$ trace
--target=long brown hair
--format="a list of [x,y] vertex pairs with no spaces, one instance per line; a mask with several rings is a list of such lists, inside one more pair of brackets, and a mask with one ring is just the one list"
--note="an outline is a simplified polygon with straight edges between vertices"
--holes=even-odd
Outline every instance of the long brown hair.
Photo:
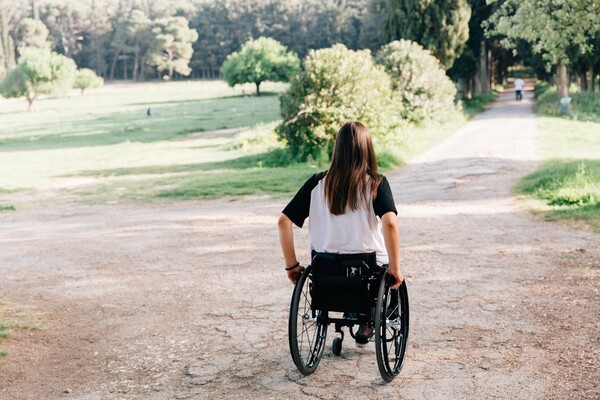
[[[366,126],[358,121],[347,121],[338,131],[330,167],[326,174],[324,193],[331,213],[335,215],[343,215],[347,209],[355,211],[364,206],[369,208],[369,198],[375,198],[378,186],[381,182],[381,177],[377,171],[377,162],[370,134]],[[371,197],[367,196],[370,191]]]

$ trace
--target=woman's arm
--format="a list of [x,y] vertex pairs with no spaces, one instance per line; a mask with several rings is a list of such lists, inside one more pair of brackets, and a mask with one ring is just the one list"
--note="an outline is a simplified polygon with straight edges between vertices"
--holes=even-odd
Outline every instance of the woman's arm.
[[[287,267],[291,266],[297,263],[297,260],[295,252],[293,235],[292,222],[285,214],[281,214],[278,221],[279,235],[281,249],[285,260],[286,266]],[[288,277],[293,284],[296,284],[304,268],[299,265],[298,266],[288,271],[287,272]]]
[[382,221],[382,227],[385,244],[389,259],[388,273],[392,275],[396,279],[396,283],[391,287],[394,289],[399,287],[403,281],[404,278],[400,270],[400,236],[397,218],[395,213],[390,211],[383,215],[381,219]]

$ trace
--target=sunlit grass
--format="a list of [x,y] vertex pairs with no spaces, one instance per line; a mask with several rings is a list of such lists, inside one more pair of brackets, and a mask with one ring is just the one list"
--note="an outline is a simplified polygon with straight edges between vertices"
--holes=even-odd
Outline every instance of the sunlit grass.
[[[271,197],[289,197],[313,173],[327,167],[313,162],[294,164],[274,132],[274,128],[280,121],[278,93],[286,89],[286,84],[265,84],[265,96],[242,96],[242,90],[249,94],[251,88],[230,88],[222,81],[205,82],[181,82],[114,85],[65,98],[41,100],[35,103],[33,112],[27,114],[23,100],[0,100],[0,205],[6,205],[1,211],[12,211],[29,207],[50,207],[56,204],[73,203],[97,204],[102,203],[166,201],[172,199],[207,199],[248,196]],[[398,166],[450,135],[467,121],[465,114],[456,111],[455,118],[442,124],[434,123],[404,127],[395,140],[377,144],[377,149],[382,172]]]
[[544,153],[549,160],[543,164],[533,173],[523,178],[516,187],[517,191],[539,201],[538,206],[540,212],[549,220],[567,221],[584,224],[600,233],[600,123],[576,121],[566,119],[547,117],[539,117],[538,125],[543,134],[541,145]]

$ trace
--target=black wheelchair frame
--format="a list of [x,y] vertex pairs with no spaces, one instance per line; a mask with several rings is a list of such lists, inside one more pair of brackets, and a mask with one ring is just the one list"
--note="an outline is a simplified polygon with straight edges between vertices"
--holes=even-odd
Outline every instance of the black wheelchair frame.
[[[303,272],[294,289],[290,307],[288,331],[290,351],[294,362],[300,372],[304,375],[309,375],[315,371],[324,353],[328,325],[334,323],[336,333],[341,334],[332,341],[332,353],[338,357],[341,353],[344,336],[343,327],[348,327],[351,336],[355,338],[354,325],[366,324],[374,328],[374,337],[378,367],[381,377],[387,382],[392,381],[400,372],[403,366],[409,331],[409,309],[407,288],[405,282],[397,289],[391,289],[393,279],[384,267],[377,266],[374,253],[348,254],[313,253],[312,263]],[[337,313],[343,313],[339,318],[332,315]]]

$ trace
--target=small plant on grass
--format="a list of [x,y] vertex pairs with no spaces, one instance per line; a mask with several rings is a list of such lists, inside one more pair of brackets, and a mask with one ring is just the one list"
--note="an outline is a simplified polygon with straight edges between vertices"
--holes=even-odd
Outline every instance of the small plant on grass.
[[104,82],[103,78],[98,76],[92,69],[82,68],[77,71],[75,79],[74,88],[80,89],[82,96],[86,88],[97,88],[103,86]]
[[11,204],[0,204],[0,212],[3,212],[16,211],[16,208]]

